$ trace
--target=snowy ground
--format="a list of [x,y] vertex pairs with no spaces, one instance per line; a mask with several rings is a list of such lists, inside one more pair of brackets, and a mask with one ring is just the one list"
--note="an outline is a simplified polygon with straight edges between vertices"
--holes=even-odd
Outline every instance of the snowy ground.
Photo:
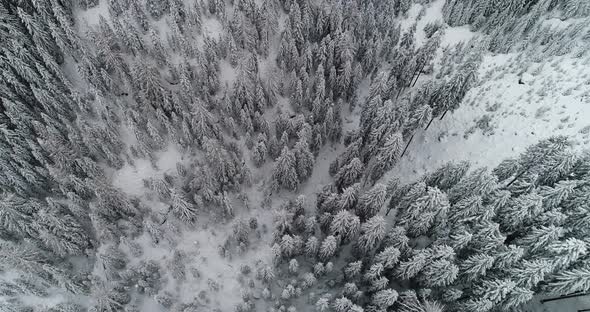
[[[270,241],[270,232],[265,232],[264,227],[272,226],[272,214],[261,209],[248,210],[241,206],[236,212],[236,218],[245,218],[256,217],[260,224],[260,237],[252,239],[253,243],[244,254],[236,256],[230,259],[219,255],[218,246],[223,245],[225,241],[232,232],[231,223],[211,222],[208,216],[202,216],[194,226],[182,227],[179,235],[173,238],[173,244],[163,242],[155,245],[145,233],[132,241],[141,246],[144,252],[141,257],[131,257],[131,265],[142,260],[154,260],[161,264],[162,269],[167,269],[167,262],[171,260],[175,251],[183,251],[188,256],[186,281],[179,281],[170,276],[166,276],[166,281],[163,289],[179,294],[180,302],[190,302],[200,291],[211,289],[210,280],[215,281],[221,288],[217,291],[209,291],[207,296],[211,301],[207,306],[214,308],[219,308],[223,311],[231,311],[241,300],[241,289],[245,288],[246,279],[242,277],[240,270],[241,265],[248,265],[254,269],[256,261],[261,260],[269,264],[271,257],[270,249],[266,242]],[[150,195],[151,191],[143,185],[143,180],[148,178],[161,177],[165,173],[174,173],[178,162],[182,163],[185,156],[173,146],[169,147],[156,155],[155,167],[150,161],[143,159],[135,159],[134,164],[125,166],[113,174],[112,183],[130,196],[139,198],[144,205],[157,212],[165,212],[168,205],[153,199]],[[145,298],[141,311],[161,311],[162,307],[150,298]],[[256,196],[256,191],[252,191],[250,196],[251,204],[260,207],[261,196]],[[251,234],[253,238],[257,234]],[[254,273],[250,273],[251,279]]]
[[[437,168],[449,161],[469,160],[476,166],[495,166],[503,159],[517,155],[527,147],[541,139],[554,135],[568,135],[575,139],[579,148],[587,148],[590,143],[590,72],[588,68],[590,58],[582,59],[568,55],[545,60],[540,63],[533,63],[523,54],[506,54],[494,55],[490,53],[485,56],[479,71],[479,85],[471,89],[458,110],[445,116],[444,120],[435,120],[429,129],[417,134],[401,162],[383,178],[384,181],[395,176],[406,182],[417,179],[420,175]],[[438,0],[430,3],[417,23],[416,40],[419,45],[425,41],[423,28],[430,22],[442,21],[442,10],[445,0]],[[451,46],[462,41],[467,41],[478,34],[471,32],[468,27],[447,27],[441,46]],[[410,9],[407,20],[402,21],[402,28],[407,29],[419,16],[423,6],[416,4]]]
[[541,139],[554,135],[568,135],[575,139],[579,148],[587,148],[590,141],[590,108],[588,95],[590,91],[589,74],[586,66],[581,66],[586,60],[572,58],[568,56],[554,59],[538,64],[532,63],[521,69],[524,60],[516,54],[507,55],[486,55],[480,70],[480,80],[484,82],[471,89],[458,110],[441,120],[435,120],[430,128],[416,136],[400,164],[390,172],[388,176],[398,176],[404,181],[409,181],[449,161],[470,160],[476,166],[495,166],[503,159],[517,155],[527,147]]
[[583,296],[581,297],[571,298],[567,299],[559,300],[543,303],[535,302],[529,305],[524,311],[527,312],[577,312],[586,309],[590,309],[590,296]]

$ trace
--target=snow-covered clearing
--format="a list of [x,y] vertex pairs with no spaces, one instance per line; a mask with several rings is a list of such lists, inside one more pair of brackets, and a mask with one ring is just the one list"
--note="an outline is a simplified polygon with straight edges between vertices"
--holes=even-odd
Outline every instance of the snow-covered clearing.
[[[224,245],[232,230],[232,224],[212,220],[210,216],[204,215],[192,226],[181,226],[178,232],[173,231],[166,236],[168,240],[155,244],[146,233],[136,238],[132,242],[140,245],[143,251],[140,257],[130,256],[130,266],[142,260],[155,260],[165,271],[165,284],[164,289],[178,295],[181,302],[188,303],[203,290],[213,290],[200,300],[200,305],[221,309],[221,311],[231,311],[241,300],[241,291],[255,274],[243,275],[240,269],[242,265],[247,265],[254,269],[257,261],[269,262],[271,258],[270,248],[266,242],[270,240],[270,232],[266,230],[272,226],[272,212],[259,209],[244,209],[243,204],[236,212],[236,219],[242,218],[246,220],[255,216],[259,223],[258,232],[252,234],[252,245],[242,254],[228,258],[220,255],[219,247]],[[183,163],[183,155],[175,146],[171,145],[157,155],[154,164],[145,159],[135,159],[133,165],[128,164],[113,174],[112,184],[131,196],[139,199],[149,210],[164,214],[168,205],[153,198],[151,190],[144,186],[143,180],[161,176],[166,173],[174,174],[177,162]],[[186,262],[186,280],[177,280],[166,269],[177,251],[183,251],[189,261]],[[152,299],[147,297],[142,300],[141,311],[162,311],[162,307]],[[250,203],[255,207],[262,207],[261,202],[262,197],[257,194],[255,186],[248,196]],[[120,247],[130,255],[128,242],[123,242]],[[240,205],[237,200],[233,205]],[[237,253],[232,250],[232,255]]]
[[567,56],[546,61],[542,63],[527,63],[523,56],[516,54],[507,55],[486,55],[479,72],[482,83],[470,90],[459,109],[441,120],[435,120],[430,128],[418,134],[410,146],[407,153],[395,169],[390,172],[390,176],[397,176],[403,181],[411,181],[449,161],[469,160],[476,166],[494,167],[503,159],[517,155],[527,147],[540,139],[555,135],[568,135],[575,139],[580,148],[588,147],[590,136],[590,123],[586,117],[590,115],[590,107],[588,103],[588,95],[590,88],[587,68],[582,64],[588,61]]

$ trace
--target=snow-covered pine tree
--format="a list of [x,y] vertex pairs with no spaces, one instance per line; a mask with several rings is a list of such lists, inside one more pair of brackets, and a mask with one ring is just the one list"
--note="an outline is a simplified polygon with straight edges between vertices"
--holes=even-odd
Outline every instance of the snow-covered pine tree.
[[361,220],[367,220],[377,215],[381,209],[385,202],[387,193],[386,190],[386,186],[382,184],[377,184],[361,196],[358,203],[356,207],[356,212],[361,218]]
[[274,188],[284,187],[291,190],[295,190],[299,184],[299,180],[297,175],[296,164],[296,159],[295,154],[288,149],[288,147],[284,147],[280,155],[277,159],[275,167],[273,173],[273,182],[277,186]]

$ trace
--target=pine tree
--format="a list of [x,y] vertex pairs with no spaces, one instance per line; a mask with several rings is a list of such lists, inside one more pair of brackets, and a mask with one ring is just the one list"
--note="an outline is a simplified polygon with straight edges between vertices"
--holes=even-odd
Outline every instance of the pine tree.
[[445,259],[441,259],[432,262],[428,264],[421,270],[419,278],[423,284],[429,287],[435,287],[448,286],[453,284],[459,274],[459,269],[456,265],[449,261]]
[[515,309],[532,300],[534,296],[534,291],[521,287],[515,287],[508,295],[503,304],[505,309]]
[[294,273],[292,274],[297,274],[299,267],[299,265],[296,259],[291,259],[289,263],[289,272]]
[[569,238],[564,241],[556,241],[552,243],[546,248],[553,257],[552,265],[555,270],[568,268],[577,261],[583,256],[587,254],[587,249],[586,244],[582,241],[575,238]]
[[0,223],[5,231],[19,238],[25,238],[33,236],[36,232],[33,226],[33,222],[32,222],[34,213],[39,210],[41,205],[34,200],[28,201],[14,194],[4,193],[0,202]]
[[330,225],[330,233],[337,236],[340,235],[343,240],[351,240],[355,238],[358,234],[360,230],[360,221],[359,217],[346,210],[342,210],[335,215]]
[[578,292],[586,292],[590,287],[590,270],[584,266],[579,267],[575,267],[571,269],[561,272],[552,277],[550,281],[544,286],[544,290],[548,293],[557,294],[563,295]]
[[486,254],[477,254],[469,257],[460,264],[461,271],[468,281],[473,281],[482,277],[486,275],[486,271],[493,267],[494,261],[494,257],[490,255]]
[[358,181],[363,174],[364,166],[359,158],[353,158],[349,163],[344,166],[338,171],[334,177],[335,183],[339,188],[343,189],[348,187],[352,185]]
[[517,263],[521,260],[525,253],[524,248],[518,246],[512,245],[503,246],[503,250],[500,250],[497,252],[494,266],[498,268],[504,269],[508,268]]
[[172,211],[177,217],[183,221],[188,222],[192,222],[196,221],[197,213],[196,207],[192,204],[186,200],[185,195],[178,191],[179,190],[172,189],[170,193],[171,205],[170,207]]
[[518,241],[518,245],[528,248],[530,253],[534,253],[538,251],[542,248],[550,244],[559,240],[565,233],[563,228],[551,225],[547,226],[536,227],[532,228],[531,232]]
[[94,303],[92,309],[95,309],[97,311],[116,311],[122,309],[124,305],[130,302],[131,298],[129,294],[125,292],[124,288],[121,286],[113,283],[113,284],[97,280],[93,284],[92,292],[94,299]]
[[357,215],[361,216],[361,220],[367,220],[375,216],[381,209],[385,201],[387,193],[386,190],[386,186],[382,184],[377,184],[372,188],[360,197],[359,202],[356,208]]
[[379,307],[383,309],[385,309],[393,305],[396,301],[398,297],[398,293],[395,290],[391,289],[385,289],[387,290],[382,290],[373,295],[372,302],[374,304]]
[[427,263],[427,257],[425,253],[416,253],[410,258],[404,261],[400,262],[397,268],[396,267],[395,275],[401,279],[407,280],[414,277],[424,268]]
[[386,233],[386,222],[384,218],[380,216],[374,216],[362,224],[359,238],[356,245],[359,250],[363,253],[368,253],[372,249],[376,247],[384,238]]
[[319,255],[322,260],[326,261],[333,257],[336,252],[338,245],[337,239],[333,236],[329,235],[331,236],[326,237],[322,243],[319,250]]
[[490,311],[494,307],[493,303],[488,299],[479,298],[475,299],[468,299],[468,300],[457,303],[458,309],[458,311],[464,312],[471,311],[478,311],[485,312]]
[[294,148],[294,152],[296,161],[296,169],[298,177],[300,182],[302,182],[311,176],[313,169],[315,159],[314,155],[310,152],[309,146],[305,140],[301,140],[296,143]]
[[399,261],[399,258],[401,254],[399,250],[396,247],[390,246],[385,248],[385,249],[375,256],[375,262],[383,264],[384,267],[390,269],[394,267]]
[[315,304],[315,311],[318,312],[325,312],[329,310],[330,308],[329,302],[329,298],[327,297],[320,297]]
[[509,204],[499,211],[500,223],[503,227],[509,230],[515,230],[520,228],[523,226],[531,223],[535,217],[539,215],[542,211],[542,197],[535,193],[529,193],[511,200]]
[[507,297],[510,292],[516,287],[516,283],[509,279],[485,279],[474,290],[474,294],[492,302],[495,304],[497,304]]
[[346,210],[353,209],[357,203],[358,193],[360,186],[358,183],[351,186],[344,189],[343,189],[342,193],[339,198],[339,209]]
[[168,12],[169,8],[169,4],[168,0],[159,1],[157,0],[148,0],[146,3],[146,7],[151,16],[155,19],[158,20],[165,14]]
[[65,214],[59,214],[59,212],[54,210],[40,210],[36,215],[36,221],[33,225],[39,234],[41,239],[48,248],[60,256],[73,255],[81,255],[88,245],[89,239],[83,228],[72,216]]
[[379,148],[378,154],[373,163],[370,169],[371,171],[368,176],[372,182],[377,180],[382,177],[385,172],[393,167],[399,160],[401,156],[403,156],[402,148],[403,144],[403,137],[401,133],[397,132],[389,135],[385,141],[382,147]]
[[444,219],[449,208],[448,201],[444,193],[435,188],[428,187],[425,195],[419,198],[417,198],[415,202],[409,206],[407,210],[403,211],[399,219],[399,224],[404,225],[412,235],[417,236],[421,235],[427,232],[432,226],[434,224],[435,218]]
[[433,187],[436,187],[441,190],[445,191],[451,188],[460,181],[470,168],[470,162],[461,162],[459,163],[448,163],[444,165],[431,174],[426,175],[425,180],[426,185]]
[[290,151],[287,147],[284,147],[280,155],[277,159],[275,167],[273,173],[273,180],[276,184],[276,188],[280,187],[284,187],[291,190],[295,190],[298,186],[299,182],[297,175],[296,166],[296,159],[294,153]]
[[406,235],[406,230],[402,227],[397,226],[392,228],[387,234],[384,240],[384,245],[394,247],[402,252],[406,251],[409,247],[409,239]]
[[544,280],[546,276],[550,273],[552,269],[550,264],[548,260],[542,259],[536,260],[526,260],[522,261],[520,265],[510,271],[510,273],[513,277],[518,286],[522,287],[531,288],[536,287],[540,282]]

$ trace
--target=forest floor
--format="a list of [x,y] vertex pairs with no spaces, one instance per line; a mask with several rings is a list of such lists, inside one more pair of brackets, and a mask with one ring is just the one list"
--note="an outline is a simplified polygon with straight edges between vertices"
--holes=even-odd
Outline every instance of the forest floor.
[[590,86],[590,77],[585,66],[578,66],[581,60],[565,56],[523,66],[524,61],[522,54],[510,54],[492,55],[485,55],[479,74],[480,84],[470,90],[458,110],[433,123],[430,128],[417,135],[399,164],[384,179],[393,176],[399,177],[404,182],[409,182],[447,162],[468,160],[475,166],[495,167],[503,159],[516,156],[528,146],[544,138],[555,135],[567,135],[573,138],[579,148],[587,148],[590,141],[590,120],[584,117],[590,116],[589,94]]

